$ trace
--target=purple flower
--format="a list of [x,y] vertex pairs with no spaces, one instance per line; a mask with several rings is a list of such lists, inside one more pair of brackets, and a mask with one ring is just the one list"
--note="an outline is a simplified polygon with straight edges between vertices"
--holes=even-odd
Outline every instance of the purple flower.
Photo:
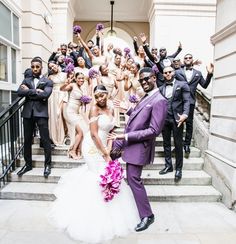
[[69,57],[65,57],[64,60],[65,64],[68,65],[70,63],[74,64],[74,63],[73,59]]
[[104,175],[100,175],[101,180],[99,185],[102,187],[102,192],[104,200],[107,202],[113,199],[115,194],[119,193],[120,189],[120,185],[123,178],[123,169],[121,166],[121,165],[118,160],[114,160],[109,162],[105,169]]
[[77,33],[81,33],[82,29],[79,25],[77,25],[73,27],[73,32],[76,36]]
[[87,104],[89,104],[92,100],[92,98],[88,96],[84,95],[80,97],[80,102],[86,105]]
[[100,73],[98,71],[93,68],[91,68],[90,67],[89,72],[88,74],[90,79],[96,78],[96,76]]
[[67,64],[67,65],[65,69],[65,72],[68,73],[72,73],[74,70],[74,65],[71,63]]
[[129,101],[132,103],[137,103],[139,101],[136,95],[130,95],[129,97]]
[[152,66],[152,70],[156,75],[159,71],[159,70],[157,66],[155,65]]
[[98,23],[96,26],[96,30],[99,31],[103,30],[104,29],[104,25],[102,23]]
[[127,47],[125,48],[124,49],[125,55],[128,55],[129,54],[131,50]]

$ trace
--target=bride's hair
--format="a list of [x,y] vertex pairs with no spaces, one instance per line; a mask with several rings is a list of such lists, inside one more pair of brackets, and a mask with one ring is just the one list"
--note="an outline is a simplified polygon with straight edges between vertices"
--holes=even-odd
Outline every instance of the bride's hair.
[[106,93],[108,92],[105,86],[100,84],[101,85],[97,85],[94,89],[94,93],[96,93],[96,91],[102,91]]

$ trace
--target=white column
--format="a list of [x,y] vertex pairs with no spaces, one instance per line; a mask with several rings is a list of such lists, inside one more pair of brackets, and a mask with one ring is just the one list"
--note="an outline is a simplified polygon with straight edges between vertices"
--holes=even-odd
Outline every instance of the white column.
[[210,37],[215,33],[215,20],[216,0],[198,0],[200,1],[192,0],[153,0],[149,11],[150,33],[150,45],[159,48],[163,46],[167,48],[168,54],[174,53],[177,49],[179,41],[182,43],[183,49],[179,56],[182,58],[186,53],[192,53],[195,59],[199,59],[203,61],[203,65],[199,68],[205,75],[206,71],[205,66],[213,60],[213,46],[210,42]]
[[213,183],[223,194],[223,200],[226,205],[235,209],[236,193],[236,81],[236,67],[235,69],[236,57],[235,47],[236,39],[236,0],[218,0],[217,5],[216,32],[212,37],[212,42],[215,46],[215,70],[214,75],[215,79],[213,84],[211,112],[209,146],[206,156],[208,172],[213,176]]
[[73,8],[73,6],[70,0],[52,0],[53,17],[52,21],[53,31],[53,50],[57,49],[61,43],[66,43],[66,44],[71,41],[72,41],[73,37],[73,31],[72,31],[75,14]]

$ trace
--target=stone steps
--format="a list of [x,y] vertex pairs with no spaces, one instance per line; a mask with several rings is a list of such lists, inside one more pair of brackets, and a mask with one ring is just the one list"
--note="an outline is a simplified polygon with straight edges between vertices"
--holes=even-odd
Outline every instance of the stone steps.
[[[57,168],[75,168],[85,163],[83,159],[78,160],[74,160],[63,155],[53,155],[52,158],[52,167]],[[204,161],[203,158],[199,157],[193,158],[195,157],[190,157],[192,158],[184,158],[183,170],[202,170]],[[147,165],[144,167],[147,169],[155,170],[159,170],[163,168],[165,163],[165,161],[163,157],[155,157],[154,162],[153,164]],[[33,163],[33,167],[39,168],[43,168],[44,166],[44,156],[42,155],[32,155]],[[17,166],[19,167],[24,165],[24,160],[23,158],[18,162]],[[173,166],[175,165],[174,162],[176,160],[173,160]]]
[[[148,196],[150,201],[167,202],[167,201],[178,202],[215,202],[221,200],[221,194],[217,191],[211,186],[194,186],[172,185],[164,185],[160,186],[152,185],[147,185],[146,188]],[[56,199],[53,192],[57,184],[51,183],[35,183],[15,182],[11,182],[3,188],[0,192],[0,199],[10,199],[31,200],[48,201],[52,201]]]
[[[157,137],[156,140],[156,146],[163,147],[163,138],[161,135]],[[34,144],[39,144],[40,138],[38,137],[34,137]],[[171,141],[171,145],[174,146],[174,141],[172,137]],[[193,144],[193,139],[191,144],[192,146]]]
[[[59,146],[61,147],[56,147],[56,148],[52,150],[52,155],[67,155],[68,150],[69,146]],[[33,146],[32,144],[32,154],[35,155],[43,155],[43,148],[40,148],[38,144],[34,144]],[[191,152],[189,156],[190,157],[200,157],[201,155],[201,153],[199,149],[194,147],[191,147]],[[156,146],[155,149],[155,156],[158,157],[163,157],[164,155],[164,150],[162,146]],[[172,153],[173,155],[175,154],[173,153]]]
[[[15,172],[11,173],[9,177],[9,181],[14,182],[30,182],[37,183],[35,182],[42,183],[57,183],[62,175],[69,171],[69,169],[57,168],[52,168],[52,172],[48,178],[43,177],[43,168],[34,168],[30,171],[26,173],[21,177],[20,177],[15,173],[21,169],[19,167]],[[159,175],[158,171],[154,170],[143,169],[142,175],[143,181],[145,185],[175,185],[174,178],[174,172],[169,173],[164,175]],[[203,171],[196,171],[186,170],[188,171],[183,170],[183,174],[182,179],[177,185],[211,185],[211,178],[208,174]],[[125,175],[126,178],[126,172]]]

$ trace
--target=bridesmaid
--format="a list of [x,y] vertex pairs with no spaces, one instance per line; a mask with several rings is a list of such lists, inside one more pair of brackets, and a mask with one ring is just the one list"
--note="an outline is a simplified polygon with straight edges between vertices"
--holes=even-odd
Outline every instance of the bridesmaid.
[[125,82],[124,86],[124,90],[129,92],[130,95],[136,95],[139,100],[143,97],[145,93],[144,92],[142,87],[140,84],[139,79],[139,75],[138,73],[140,68],[140,64],[136,62],[135,62],[131,65],[130,72],[132,72],[128,75],[124,77]]
[[65,108],[65,118],[69,127],[68,130],[71,141],[69,152],[68,154],[70,158],[77,159],[81,158],[81,145],[84,133],[88,132],[88,122],[86,116],[83,111],[82,106],[82,104],[80,100],[81,98],[85,93],[83,86],[85,78],[83,73],[79,72],[75,74],[75,83],[72,83],[70,78],[68,78],[66,83],[65,84],[61,86],[61,90],[70,92],[67,104]]
[[65,83],[66,79],[66,73],[62,72],[61,73],[61,68],[54,61],[50,61],[48,65],[49,71],[50,69],[51,74],[48,78],[53,81],[53,88],[52,93],[48,100],[49,116],[49,129],[50,137],[53,142],[56,146],[60,146],[63,145],[65,134],[66,129],[63,122],[63,108],[64,104],[66,101],[67,97],[67,93],[63,91],[60,90],[60,87]]

